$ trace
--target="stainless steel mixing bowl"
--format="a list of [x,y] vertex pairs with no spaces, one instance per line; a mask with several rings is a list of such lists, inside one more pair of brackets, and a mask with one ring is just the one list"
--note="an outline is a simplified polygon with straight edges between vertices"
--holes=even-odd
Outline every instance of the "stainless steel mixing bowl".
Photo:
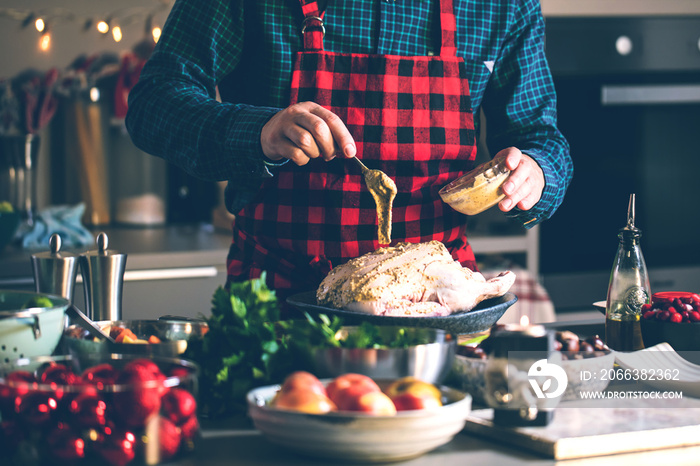
[[[391,339],[391,334],[400,331],[410,340],[419,339],[427,343],[398,348],[381,347],[377,348],[310,348],[309,354],[314,373],[320,378],[332,378],[347,373],[360,373],[375,379],[394,379],[408,376],[412,376],[427,382],[436,384],[441,382],[450,370],[456,353],[457,337],[441,329],[388,327],[379,327],[380,333]],[[343,339],[357,331],[358,327],[347,326],[340,329],[337,338]]]

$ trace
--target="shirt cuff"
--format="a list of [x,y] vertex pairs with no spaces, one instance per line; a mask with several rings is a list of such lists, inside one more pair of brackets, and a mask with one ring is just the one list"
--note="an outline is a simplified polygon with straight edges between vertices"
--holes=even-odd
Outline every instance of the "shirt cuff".
[[263,126],[281,109],[269,107],[246,106],[236,113],[227,130],[227,148],[247,160],[246,167],[249,175],[268,178],[272,176],[269,168],[283,165],[288,160],[273,161],[264,156],[260,141],[260,136]]
[[545,185],[539,201],[530,209],[526,211],[520,209],[516,207],[504,215],[513,218],[521,223],[527,229],[531,228],[545,220],[549,217],[548,208],[555,202],[557,193],[557,177],[554,169],[550,165],[547,160],[534,150],[522,151],[535,160],[540,167],[543,173]]

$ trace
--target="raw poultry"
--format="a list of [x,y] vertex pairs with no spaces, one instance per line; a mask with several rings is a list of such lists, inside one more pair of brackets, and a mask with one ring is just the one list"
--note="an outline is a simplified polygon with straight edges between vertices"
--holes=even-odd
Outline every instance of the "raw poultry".
[[515,279],[515,273],[506,271],[491,279],[487,280],[479,273],[463,267],[453,259],[446,247],[439,240],[422,243],[401,243],[392,247],[385,247],[351,260],[333,269],[322,282],[317,291],[317,300],[319,304],[347,310],[378,315],[405,316],[443,316],[458,312],[468,312],[485,299],[502,296],[510,289]]

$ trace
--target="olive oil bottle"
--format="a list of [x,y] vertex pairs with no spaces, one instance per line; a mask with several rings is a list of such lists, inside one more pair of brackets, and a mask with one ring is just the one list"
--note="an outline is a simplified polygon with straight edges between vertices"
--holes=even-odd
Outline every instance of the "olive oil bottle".
[[612,349],[620,351],[634,351],[644,348],[641,332],[641,307],[651,299],[651,292],[647,269],[640,245],[641,231],[635,225],[635,194],[632,193],[629,200],[626,225],[618,232],[619,244],[611,273],[607,295],[606,310],[606,344]]

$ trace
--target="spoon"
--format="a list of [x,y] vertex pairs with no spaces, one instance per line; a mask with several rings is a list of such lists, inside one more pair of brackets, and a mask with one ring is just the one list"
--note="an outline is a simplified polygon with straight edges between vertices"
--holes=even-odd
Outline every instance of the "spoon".
[[70,305],[66,310],[66,314],[71,318],[75,320],[78,325],[89,332],[93,336],[113,344],[117,343],[110,335],[105,332],[74,305]]

